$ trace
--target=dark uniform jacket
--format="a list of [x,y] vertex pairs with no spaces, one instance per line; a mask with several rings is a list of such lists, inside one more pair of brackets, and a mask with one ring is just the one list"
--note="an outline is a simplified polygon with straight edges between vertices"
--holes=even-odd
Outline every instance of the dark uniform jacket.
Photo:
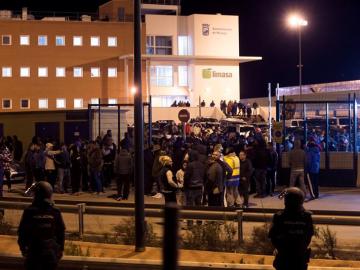
[[60,211],[49,203],[44,202],[40,203],[34,203],[24,210],[18,230],[18,243],[21,251],[28,261],[40,262],[46,264],[57,264],[62,255],[64,249],[65,231],[65,226]]
[[310,212],[304,210],[298,211],[293,211],[285,210],[274,214],[272,227],[269,232],[269,236],[273,244],[277,251],[277,254],[274,263],[274,267],[277,269],[305,269],[310,257],[310,250],[307,250],[314,232],[312,217]]

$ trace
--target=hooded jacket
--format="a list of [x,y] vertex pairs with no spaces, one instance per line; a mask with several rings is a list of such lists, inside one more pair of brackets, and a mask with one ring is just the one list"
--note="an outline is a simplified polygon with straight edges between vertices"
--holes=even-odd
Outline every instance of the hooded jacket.
[[203,187],[205,174],[205,168],[204,164],[200,161],[199,160],[197,151],[191,150],[189,153],[189,163],[187,168],[186,169],[184,177],[184,187],[188,189],[198,189]]

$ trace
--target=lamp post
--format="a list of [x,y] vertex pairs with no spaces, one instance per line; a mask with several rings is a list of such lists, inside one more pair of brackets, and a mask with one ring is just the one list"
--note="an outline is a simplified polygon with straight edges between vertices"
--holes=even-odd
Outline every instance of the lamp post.
[[291,28],[297,28],[298,34],[298,46],[299,66],[298,64],[299,70],[299,87],[300,99],[302,99],[302,28],[308,25],[308,21],[298,15],[292,15],[288,17],[288,23]]

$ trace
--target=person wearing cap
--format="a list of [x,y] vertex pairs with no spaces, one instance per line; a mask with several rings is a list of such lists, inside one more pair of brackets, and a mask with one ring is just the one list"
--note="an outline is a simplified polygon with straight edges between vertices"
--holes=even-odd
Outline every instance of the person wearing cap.
[[309,247],[314,231],[312,216],[311,212],[305,210],[303,206],[305,195],[299,188],[291,187],[282,192],[281,197],[283,196],[285,201],[285,209],[274,214],[272,224],[269,233],[269,237],[275,249],[275,258],[273,265],[276,270],[305,270],[307,269],[311,251],[308,247]]
[[320,150],[318,145],[315,140],[315,138],[311,136],[307,145],[306,152],[306,178],[308,181],[311,199],[317,199],[319,196],[319,189],[318,184],[320,165]]
[[65,237],[65,225],[60,210],[53,206],[52,196],[53,192],[52,186],[49,183],[41,181],[32,185],[31,190],[34,194],[34,198],[32,204],[24,210],[18,229],[18,244],[21,252],[25,259],[25,269],[28,270],[42,269],[51,270],[55,270],[63,254]]

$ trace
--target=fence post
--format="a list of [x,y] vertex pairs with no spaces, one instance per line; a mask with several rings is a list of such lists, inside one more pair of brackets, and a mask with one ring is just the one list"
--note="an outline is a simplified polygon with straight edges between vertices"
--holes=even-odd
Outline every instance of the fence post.
[[84,216],[86,204],[84,203],[79,203],[78,205],[77,203],[78,209],[78,214],[79,230],[79,238],[82,239],[83,239],[84,231]]
[[178,223],[179,209],[176,203],[168,203],[165,207],[164,215],[165,221],[164,231],[163,244],[163,270],[178,270],[178,242],[179,238],[178,233]]
[[238,231],[238,245],[240,246],[243,241],[243,210],[236,210],[237,215]]

